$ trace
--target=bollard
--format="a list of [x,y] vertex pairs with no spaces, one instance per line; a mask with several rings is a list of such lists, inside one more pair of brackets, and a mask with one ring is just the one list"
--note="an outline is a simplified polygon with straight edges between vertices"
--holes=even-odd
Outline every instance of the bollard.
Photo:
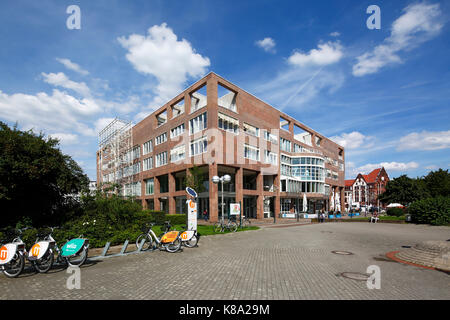
[[105,246],[101,255],[101,256],[105,257],[103,256],[106,256],[108,249],[109,251],[110,246],[110,242],[107,242],[105,245]]
[[128,246],[129,240],[126,240],[124,243],[124,244],[121,250],[120,254],[124,254]]

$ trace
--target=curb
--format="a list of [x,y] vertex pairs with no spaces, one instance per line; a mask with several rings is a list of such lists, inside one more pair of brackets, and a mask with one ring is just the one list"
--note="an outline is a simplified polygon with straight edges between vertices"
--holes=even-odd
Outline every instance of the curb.
[[419,264],[414,263],[403,260],[396,257],[396,254],[400,252],[401,251],[394,251],[386,253],[386,257],[397,262],[413,266],[427,269],[432,270],[439,270],[433,267],[424,266]]

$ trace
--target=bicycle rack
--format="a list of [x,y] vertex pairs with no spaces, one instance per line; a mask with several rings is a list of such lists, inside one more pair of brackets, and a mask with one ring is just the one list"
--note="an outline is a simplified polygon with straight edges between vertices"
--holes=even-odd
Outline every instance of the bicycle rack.
[[111,243],[109,242],[106,243],[100,256],[88,257],[88,260],[97,260],[105,258],[115,257],[120,256],[124,256],[132,254],[136,254],[143,253],[149,251],[154,251],[156,250],[154,246],[150,249],[146,251],[142,251],[142,248],[144,244],[145,240],[146,239],[142,239],[138,247],[135,251],[130,252],[126,252],[127,247],[128,248],[129,241],[127,238],[124,243],[120,252],[120,253],[108,255],[107,252],[109,251]]

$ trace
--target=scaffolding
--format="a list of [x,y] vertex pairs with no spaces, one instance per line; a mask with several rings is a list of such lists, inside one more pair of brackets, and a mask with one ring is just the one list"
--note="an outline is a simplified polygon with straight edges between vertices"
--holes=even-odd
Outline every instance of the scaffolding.
[[122,189],[126,185],[130,185],[133,181],[133,174],[124,174],[133,164],[133,140],[132,129],[133,125],[131,121],[127,121],[116,118],[99,133],[98,140],[99,154],[98,165],[100,182],[104,185],[109,183],[118,184]]

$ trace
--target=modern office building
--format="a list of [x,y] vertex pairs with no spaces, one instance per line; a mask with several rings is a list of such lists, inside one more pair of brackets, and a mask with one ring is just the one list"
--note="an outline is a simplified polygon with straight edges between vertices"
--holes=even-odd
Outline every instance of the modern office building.
[[323,208],[328,209],[340,208],[344,198],[345,157],[344,148],[286,114],[264,102],[212,72],[189,87],[163,106],[135,125],[117,118],[99,134],[99,149],[97,153],[97,180],[99,184],[115,183],[122,186],[121,191],[125,196],[134,196],[141,201],[146,208],[174,213],[186,213],[185,178],[191,174],[190,168],[196,167],[203,176],[203,190],[199,190],[198,211],[200,215],[206,210],[211,221],[216,221],[221,215],[221,186],[210,182],[213,176],[231,175],[231,182],[223,185],[225,206],[224,211],[227,217],[231,203],[241,203],[241,212],[251,218],[290,217],[303,209],[303,195],[306,194],[309,214],[314,214]]
[[384,167],[375,169],[366,175],[359,173],[355,179],[345,180],[345,207],[347,210],[354,209],[368,209],[372,207],[385,207],[379,200],[379,195],[385,191],[386,185],[389,181],[389,177]]

